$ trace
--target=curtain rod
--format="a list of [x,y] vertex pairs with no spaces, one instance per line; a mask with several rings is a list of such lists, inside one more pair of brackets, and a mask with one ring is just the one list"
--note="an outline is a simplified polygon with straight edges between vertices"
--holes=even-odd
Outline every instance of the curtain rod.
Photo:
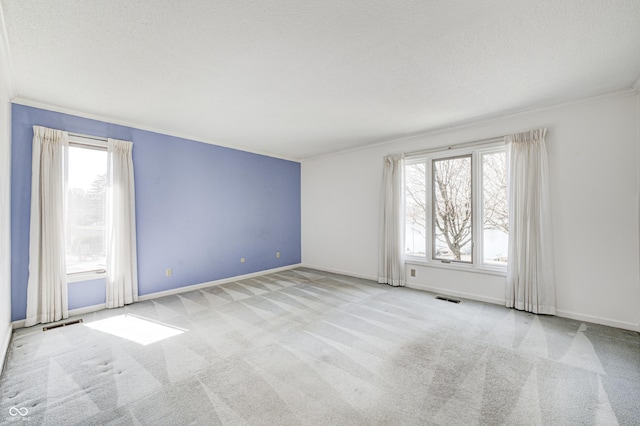
[[94,140],[103,142],[107,142],[107,138],[105,138],[94,136],[76,133],[69,132],[68,135],[71,137],[79,137],[81,138]]
[[504,134],[503,136],[499,136],[475,141],[443,146],[426,149],[417,151],[413,151],[405,153],[405,157],[410,157],[422,155],[434,152],[462,148],[473,146],[479,146],[497,143],[504,142]]

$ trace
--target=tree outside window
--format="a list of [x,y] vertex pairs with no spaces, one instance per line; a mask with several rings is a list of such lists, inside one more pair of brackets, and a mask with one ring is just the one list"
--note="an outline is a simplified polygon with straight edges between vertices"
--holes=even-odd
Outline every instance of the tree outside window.
[[102,150],[77,146],[69,146],[69,153],[67,203],[66,255],[67,269],[67,274],[104,270],[106,265],[105,240],[106,177],[107,155],[106,150]]
[[[408,162],[405,168],[405,229],[406,255],[445,262],[476,264],[492,267],[503,267],[507,264],[509,224],[508,219],[506,155],[503,149],[492,148],[487,150],[474,150],[451,157],[428,156]],[[479,232],[473,231],[476,225]]]

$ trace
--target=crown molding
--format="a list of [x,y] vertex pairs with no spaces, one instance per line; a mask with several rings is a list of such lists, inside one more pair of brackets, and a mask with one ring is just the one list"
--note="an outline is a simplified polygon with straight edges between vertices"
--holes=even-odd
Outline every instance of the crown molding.
[[0,76],[3,76],[6,81],[8,91],[9,99],[14,98],[16,95],[12,79],[12,69],[10,52],[7,32],[2,7],[0,7]]
[[378,142],[355,147],[301,159],[302,163],[326,158],[388,145],[392,145],[404,141],[422,137],[432,136],[484,125],[526,115],[538,113],[551,110],[560,109],[605,99],[634,95],[638,91],[634,89],[627,89],[589,97],[576,100],[543,107],[534,108],[517,111],[505,111],[491,115],[478,117],[474,118],[450,125],[435,127],[431,129],[402,136],[389,138]]
[[300,159],[283,156],[263,151],[254,150],[237,146],[222,143],[209,139],[197,135],[174,131],[130,121],[123,120],[98,114],[88,113],[57,105],[50,104],[43,102],[17,96],[10,101],[14,104],[21,105],[79,117],[108,123],[137,129],[165,135],[194,141],[254,154],[300,163]]

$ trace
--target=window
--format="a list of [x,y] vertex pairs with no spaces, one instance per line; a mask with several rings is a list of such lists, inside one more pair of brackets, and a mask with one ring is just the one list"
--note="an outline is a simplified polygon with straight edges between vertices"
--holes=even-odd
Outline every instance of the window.
[[68,151],[66,233],[66,266],[68,275],[73,275],[92,272],[104,272],[106,265],[105,227],[105,217],[107,153],[106,146],[99,146],[93,141],[89,143],[80,139],[71,139]]
[[472,258],[472,174],[471,155],[459,157],[436,159],[432,160],[432,175],[433,207],[432,212],[433,236],[432,240],[433,246],[433,258],[440,260],[451,260],[470,263]]
[[426,167],[425,163],[417,163],[413,164],[407,163],[405,170],[405,186],[406,190],[405,201],[405,232],[406,230],[405,242],[407,247],[406,254],[411,255],[422,256],[426,255],[427,220],[426,219],[427,206],[426,201]]
[[503,145],[495,144],[481,147],[435,152],[407,159],[405,170],[405,253],[409,259],[487,269],[504,269],[507,264],[508,246],[508,231],[506,156]]
[[482,260],[484,264],[503,266],[507,265],[509,223],[508,216],[506,161],[506,155],[505,151],[482,153],[482,226],[483,256]]

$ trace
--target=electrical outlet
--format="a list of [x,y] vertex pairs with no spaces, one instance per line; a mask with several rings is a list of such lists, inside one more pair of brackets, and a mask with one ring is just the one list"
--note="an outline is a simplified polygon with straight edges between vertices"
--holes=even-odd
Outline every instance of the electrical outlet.
[[167,277],[171,277],[172,275],[172,270],[171,268],[167,268],[166,271],[166,275]]
[[416,277],[416,271],[415,269],[411,269],[410,272],[410,276],[412,277]]
[[280,259],[281,255],[282,254],[278,251],[277,253],[276,251],[276,256],[274,256],[278,259]]

